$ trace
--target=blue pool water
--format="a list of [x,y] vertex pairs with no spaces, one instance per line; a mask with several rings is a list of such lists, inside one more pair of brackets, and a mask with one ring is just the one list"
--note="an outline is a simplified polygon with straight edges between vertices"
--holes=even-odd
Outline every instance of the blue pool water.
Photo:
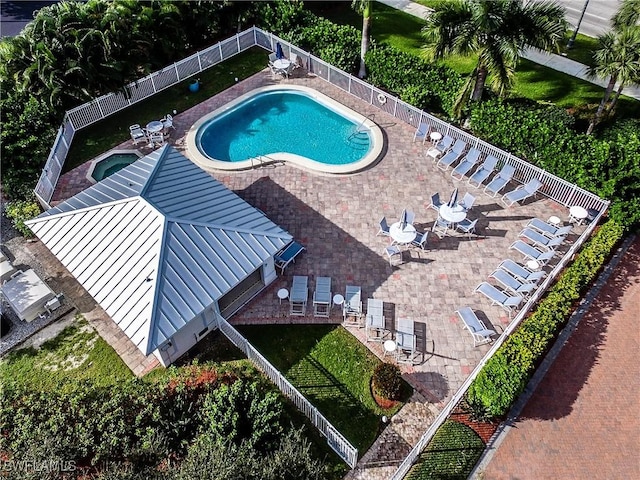
[[98,182],[110,176],[137,161],[140,157],[133,153],[130,154],[126,153],[122,154],[118,153],[119,154],[112,154],[97,163],[91,175]]
[[273,90],[255,95],[244,102],[203,124],[198,132],[196,141],[199,149],[207,156],[214,159],[233,162],[246,160],[258,156],[267,156],[271,153],[284,152],[296,154],[325,164],[340,165],[359,161],[369,152],[371,145],[370,133],[351,120],[339,114],[302,92]]

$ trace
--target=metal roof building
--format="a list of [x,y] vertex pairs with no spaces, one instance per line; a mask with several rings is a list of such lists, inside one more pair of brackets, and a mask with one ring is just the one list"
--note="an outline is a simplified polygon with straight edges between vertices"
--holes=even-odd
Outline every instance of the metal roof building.
[[60,261],[94,298],[145,355],[155,353],[165,365],[175,360],[215,326],[217,315],[227,318],[276,277],[273,261],[274,254],[293,239],[289,234],[173,148],[167,145],[26,223]]

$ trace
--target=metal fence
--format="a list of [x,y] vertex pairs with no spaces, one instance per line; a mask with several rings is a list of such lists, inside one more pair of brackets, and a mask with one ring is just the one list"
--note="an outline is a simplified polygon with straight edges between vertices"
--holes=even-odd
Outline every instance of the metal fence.
[[[67,112],[35,191],[37,197],[47,209],[76,130],[85,127],[225,60],[253,46],[258,46],[273,52],[277,42],[281,43],[286,56],[296,53],[309,72],[417,129],[424,122],[433,130],[463,141],[485,154],[496,156],[501,164],[509,164],[517,168],[513,179],[524,184],[534,177],[542,182],[540,193],[567,207],[575,205],[598,211],[597,217],[574,244],[553,270],[545,282],[530,299],[489,351],[399,467],[392,479],[401,480],[436,431],[462,397],[483,366],[507,337],[518,325],[540,298],[546,288],[582,245],[610,203],[587,191],[506,152],[409,104],[362,80],[334,67],[313,55],[266,31],[253,27],[232,37],[126,86],[122,92],[105,95]],[[357,450],[346,441],[306,399],[256,351],[248,343],[234,328],[224,321],[220,328],[237,346],[243,350],[314,423],[327,438],[330,445],[352,468],[357,461]]]
[[300,411],[304,413],[326,438],[329,445],[351,468],[355,468],[358,458],[358,450],[350,444],[330,422],[267,360],[231,325],[225,319],[219,319],[219,328],[229,339],[235,345],[277,386],[283,394],[293,402]]

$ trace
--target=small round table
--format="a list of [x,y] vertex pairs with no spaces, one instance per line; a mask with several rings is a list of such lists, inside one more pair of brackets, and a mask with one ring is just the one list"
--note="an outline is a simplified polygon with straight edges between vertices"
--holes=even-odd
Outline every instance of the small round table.
[[288,298],[289,294],[288,290],[286,288],[282,288],[278,290],[277,295],[279,299],[280,303],[285,299]]
[[558,226],[561,224],[561,220],[559,217],[555,216],[551,216],[548,220],[548,223],[554,225],[554,226]]
[[573,222],[581,226],[583,220],[587,218],[588,214],[587,210],[582,207],[578,206],[571,206],[570,209],[570,222]]
[[152,121],[147,124],[146,128],[149,133],[156,133],[162,131],[164,127],[162,122],[155,120],[157,121]]
[[435,132],[431,132],[430,137],[431,143],[435,145],[438,141],[442,139],[442,134],[434,131]]
[[535,260],[530,260],[528,261],[527,261],[526,265],[531,271],[535,271],[539,269],[540,267],[540,263]]
[[341,306],[344,302],[344,297],[340,294],[335,294],[333,297],[333,304],[337,306]]
[[458,223],[466,218],[467,214],[464,208],[460,205],[456,205],[452,207],[448,206],[448,204],[445,204],[439,207],[439,213],[442,218],[448,222],[453,223]]
[[396,222],[389,227],[389,233],[392,239],[396,242],[400,244],[405,244],[409,243],[415,239],[417,233],[415,227],[411,224],[402,224],[402,222]]
[[392,354],[396,351],[397,347],[396,341],[392,340],[387,340],[383,343],[384,351],[384,355],[382,356],[386,356],[388,354]]

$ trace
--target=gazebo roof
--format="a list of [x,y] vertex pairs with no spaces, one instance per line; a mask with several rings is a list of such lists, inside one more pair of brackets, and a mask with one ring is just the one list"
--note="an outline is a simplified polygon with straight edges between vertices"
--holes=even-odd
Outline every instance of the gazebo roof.
[[293,239],[289,234],[252,206],[170,146],[165,146],[26,223],[60,261],[106,311],[141,351],[148,355],[198,314],[233,288]]

